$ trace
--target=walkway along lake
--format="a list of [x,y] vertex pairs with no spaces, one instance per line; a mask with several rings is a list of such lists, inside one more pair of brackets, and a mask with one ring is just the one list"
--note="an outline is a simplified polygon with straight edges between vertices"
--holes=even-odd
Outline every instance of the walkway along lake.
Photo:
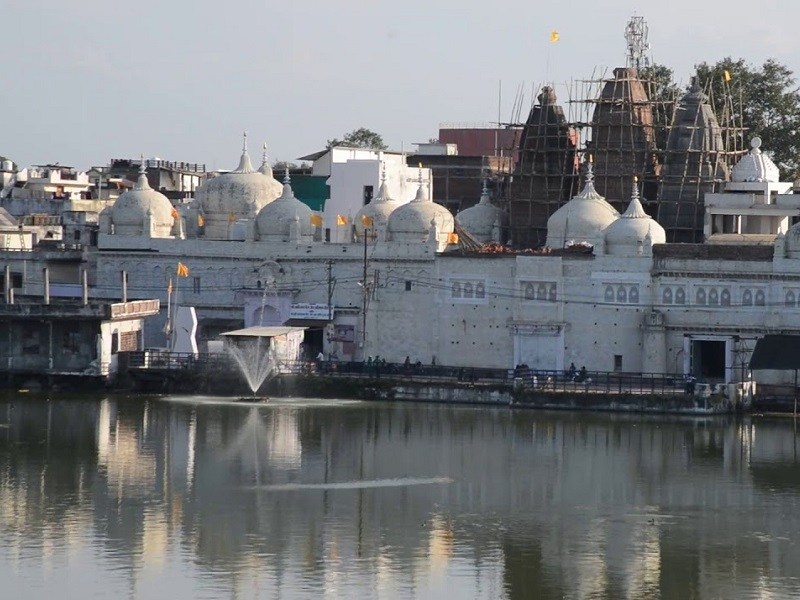
[[[690,390],[683,378],[656,374],[630,374],[610,372],[589,372],[582,381],[559,372],[522,373],[503,369],[466,369],[442,366],[384,365],[376,367],[358,363],[298,363],[284,367],[282,373],[264,385],[258,393],[270,396],[293,396],[502,405],[535,408],[657,412],[687,414],[707,414],[737,412],[750,409],[750,399],[741,397],[741,390],[735,385],[693,385]],[[173,353],[148,354],[141,352],[126,355],[124,372],[128,374],[121,383],[143,392],[213,393],[247,396],[250,392],[237,368],[222,355],[181,355]]]

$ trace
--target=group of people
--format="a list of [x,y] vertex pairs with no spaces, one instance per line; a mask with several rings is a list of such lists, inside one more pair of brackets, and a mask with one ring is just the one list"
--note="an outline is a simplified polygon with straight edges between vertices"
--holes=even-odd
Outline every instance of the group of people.
[[587,382],[589,381],[587,371],[585,366],[582,366],[579,371],[576,368],[574,363],[571,363],[570,366],[566,372],[567,379],[572,382],[578,383]]

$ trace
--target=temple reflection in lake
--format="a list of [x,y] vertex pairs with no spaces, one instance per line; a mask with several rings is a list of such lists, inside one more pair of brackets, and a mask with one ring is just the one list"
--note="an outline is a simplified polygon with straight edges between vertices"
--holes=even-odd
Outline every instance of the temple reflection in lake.
[[294,597],[312,593],[331,597],[628,598],[651,597],[783,597],[800,594],[800,534],[798,438],[790,420],[683,419],[636,416],[530,412],[466,407],[292,401],[256,406],[218,403],[203,399],[113,398],[55,401],[8,397],[0,407],[6,425],[0,432],[0,570],[19,597],[96,592],[152,597],[174,596]]

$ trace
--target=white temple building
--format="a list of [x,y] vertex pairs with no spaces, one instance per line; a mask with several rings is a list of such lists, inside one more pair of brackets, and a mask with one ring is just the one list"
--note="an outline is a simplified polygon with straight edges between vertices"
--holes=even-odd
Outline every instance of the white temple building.
[[[196,308],[201,353],[222,333],[248,324],[308,326],[307,346],[342,360],[361,360],[377,355],[401,363],[406,359],[451,366],[512,368],[523,363],[537,370],[563,370],[572,363],[589,370],[686,375],[721,382],[735,382],[747,377],[747,365],[756,340],[767,333],[800,333],[800,225],[792,225],[800,215],[791,184],[778,182],[775,167],[755,140],[752,153],[743,157],[724,193],[707,195],[708,243],[665,244],[664,229],[644,211],[636,184],[626,212],[619,214],[594,188],[589,164],[583,190],[549,218],[546,248],[533,251],[482,251],[478,244],[503,240],[507,217],[484,193],[479,204],[454,217],[431,196],[425,170],[417,171],[413,190],[391,185],[389,170],[374,158],[377,194],[364,206],[362,188],[352,189],[352,226],[342,241],[325,241],[326,214],[317,213],[295,198],[290,179],[278,184],[270,169],[253,169],[245,147],[236,170],[207,181],[193,204],[174,208],[142,179],[102,216],[101,232],[90,262],[92,283],[109,294],[119,289],[120,273],[126,271],[128,298],[159,298],[163,308],[171,301]],[[166,309],[146,324],[145,346],[165,346]],[[34,293],[40,284],[35,269],[29,269],[22,284]],[[189,268],[185,277],[175,274],[179,262]]]

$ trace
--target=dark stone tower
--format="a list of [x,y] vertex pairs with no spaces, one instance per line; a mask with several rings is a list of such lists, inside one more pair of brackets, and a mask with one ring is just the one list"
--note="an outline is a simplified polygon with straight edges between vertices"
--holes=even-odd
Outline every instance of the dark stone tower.
[[654,198],[656,194],[656,179],[659,170],[656,155],[656,139],[652,106],[643,83],[639,78],[637,68],[615,68],[613,79],[606,80],[600,95],[595,104],[592,120],[592,139],[589,148],[593,155],[595,168],[595,186],[598,192],[621,212],[625,209],[631,196],[633,182],[635,175],[644,183],[644,198]]
[[721,129],[707,97],[694,81],[690,89],[677,104],[667,142],[658,199],[657,221],[666,229],[668,242],[701,242],[703,237],[704,204],[703,200],[705,193],[718,191],[721,183],[730,179]]
[[575,193],[578,180],[576,157],[577,134],[567,123],[561,106],[557,104],[556,96],[552,88],[545,86],[531,110],[521,135],[518,162],[508,189],[511,234],[514,245],[521,248],[543,246],[546,240],[548,218]]

